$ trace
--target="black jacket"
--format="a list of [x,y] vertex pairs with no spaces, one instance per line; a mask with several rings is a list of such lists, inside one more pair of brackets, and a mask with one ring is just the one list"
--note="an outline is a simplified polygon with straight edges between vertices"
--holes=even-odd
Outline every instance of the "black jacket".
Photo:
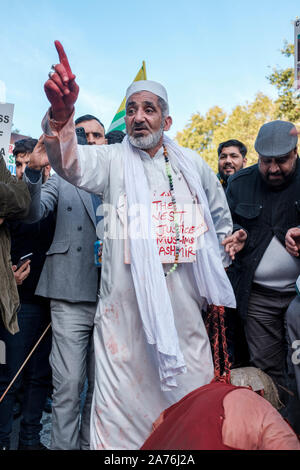
[[18,288],[19,295],[21,303],[46,303],[43,298],[35,295],[35,291],[44,263],[46,257],[46,253],[51,245],[54,234],[55,224],[55,213],[50,213],[46,218],[41,221],[31,224],[26,224],[21,221],[11,221],[9,225],[11,236],[11,258],[13,264],[17,264],[20,257],[33,252],[30,265],[30,274]]
[[247,229],[248,237],[245,246],[236,256],[235,260],[228,270],[228,275],[231,281],[236,295],[238,311],[243,318],[247,315],[248,303],[255,271],[274,234],[285,247],[285,236],[288,229],[300,225],[300,163],[297,157],[295,173],[283,188],[270,188],[264,181],[259,172],[257,164],[241,170],[230,178],[226,194],[231,211],[235,230],[242,228]]

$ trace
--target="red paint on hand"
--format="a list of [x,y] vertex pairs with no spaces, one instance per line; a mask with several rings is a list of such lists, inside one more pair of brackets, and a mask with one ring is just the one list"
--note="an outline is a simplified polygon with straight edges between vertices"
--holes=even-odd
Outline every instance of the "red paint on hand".
[[[69,118],[73,111],[75,103],[77,99],[79,91],[79,87],[75,81],[76,76],[72,72],[67,56],[61,43],[56,40],[55,42],[55,46],[58,53],[60,63],[55,67],[56,83],[55,79],[49,78],[44,85],[45,92],[49,101],[50,101],[52,109],[53,118],[58,121],[65,121]],[[62,80],[64,87],[58,86]]]

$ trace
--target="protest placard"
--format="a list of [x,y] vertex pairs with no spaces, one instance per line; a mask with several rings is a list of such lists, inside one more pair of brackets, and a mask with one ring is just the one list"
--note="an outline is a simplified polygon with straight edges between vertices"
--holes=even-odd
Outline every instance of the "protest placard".
[[[196,252],[199,247],[200,238],[208,229],[204,219],[202,208],[197,202],[196,196],[191,196],[188,188],[181,178],[174,180],[174,185],[176,193],[176,211],[174,211],[174,205],[172,201],[172,196],[170,191],[166,191],[164,187],[161,187],[153,193],[151,208],[151,226],[152,237],[156,242],[160,261],[165,264],[174,263],[177,245],[179,248],[179,256],[178,263],[190,263],[196,261]],[[147,213],[147,209],[139,206],[136,214],[136,218],[132,220],[128,227],[124,228],[126,233],[129,228],[132,238],[139,238],[141,235],[138,229],[140,226],[139,221],[140,217],[145,217]],[[127,234],[125,234],[124,257],[124,262],[130,265],[130,246]],[[127,204],[125,201],[123,213],[127,213]],[[175,224],[178,224],[177,230]],[[177,241],[177,233],[179,237]]]
[[157,241],[159,255],[162,263],[174,263],[175,255],[177,244],[175,222],[176,219],[178,223],[179,245],[180,249],[178,262],[196,262],[197,238],[206,231],[207,228],[202,215],[197,204],[187,203],[185,197],[177,196],[177,209],[175,214],[170,192],[161,191],[158,195],[152,202],[152,220],[154,236]]
[[0,154],[8,165],[9,155],[9,149],[11,132],[13,115],[14,108],[14,104],[6,103],[0,103]]

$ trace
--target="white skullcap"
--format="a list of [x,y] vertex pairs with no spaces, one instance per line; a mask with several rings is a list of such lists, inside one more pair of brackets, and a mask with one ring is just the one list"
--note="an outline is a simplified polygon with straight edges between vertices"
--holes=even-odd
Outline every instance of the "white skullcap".
[[167,103],[168,103],[168,98],[166,89],[159,83],[154,81],[146,80],[137,80],[139,81],[134,81],[128,88],[126,92],[126,102],[132,94],[137,93],[143,91],[147,91],[152,93],[160,97]]

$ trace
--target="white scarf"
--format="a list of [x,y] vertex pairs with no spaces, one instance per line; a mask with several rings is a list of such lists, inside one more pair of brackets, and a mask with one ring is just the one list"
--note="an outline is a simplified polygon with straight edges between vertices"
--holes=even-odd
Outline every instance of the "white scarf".
[[[128,206],[128,212],[132,205],[141,205],[148,212],[140,218],[140,237],[136,238],[129,235],[130,243],[131,269],[139,309],[147,342],[155,347],[162,390],[167,390],[177,386],[176,375],[186,372],[184,358],[180,349],[174,319],[173,311],[167,287],[166,280],[158,252],[156,240],[151,237],[151,198],[149,188],[142,161],[138,150],[130,144],[127,135],[123,141],[124,151],[124,168],[125,188]],[[192,157],[183,154],[179,146],[170,139],[164,135],[164,143],[171,152],[170,159],[180,170],[185,178],[190,189],[197,195],[198,203],[204,207],[204,218],[209,230],[204,235],[203,247],[197,251],[197,259],[193,265],[193,269],[200,296],[205,298],[209,304],[222,305],[235,308],[236,304],[232,288],[222,264],[219,248],[219,244],[210,212],[207,199],[201,183],[199,172]],[[128,227],[131,221],[129,215]]]

